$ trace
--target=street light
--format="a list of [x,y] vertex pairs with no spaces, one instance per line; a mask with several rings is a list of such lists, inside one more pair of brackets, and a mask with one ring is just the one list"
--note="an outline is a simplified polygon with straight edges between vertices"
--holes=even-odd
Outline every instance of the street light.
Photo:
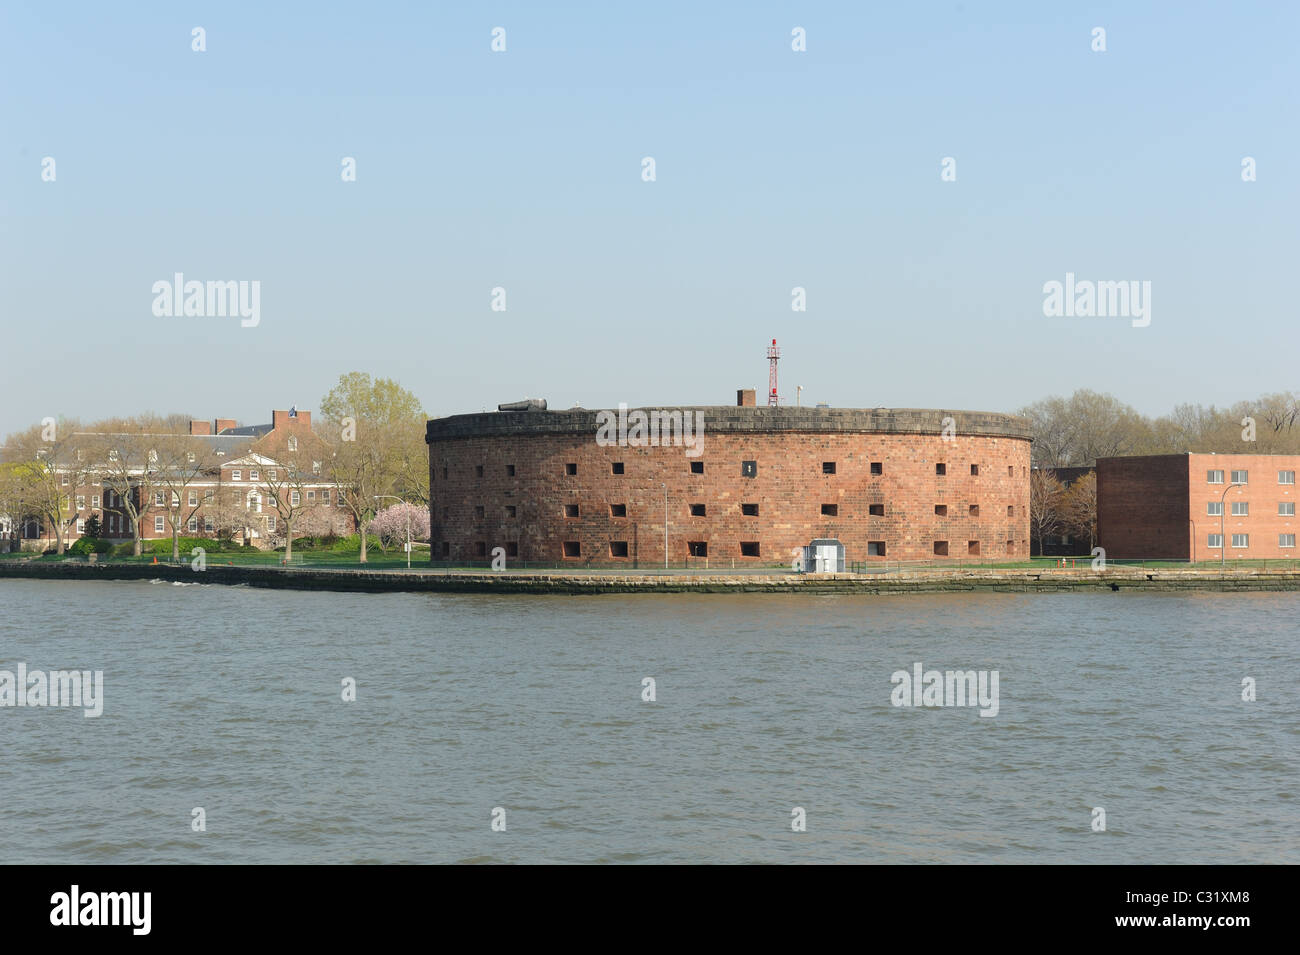
[[[405,510],[407,529],[406,553],[407,557],[407,569],[411,570],[411,539],[409,506]],[[406,505],[404,499],[391,495],[373,495],[375,500],[390,498],[398,501]]]
[[1225,571],[1224,562],[1225,564],[1226,541],[1224,526],[1225,499],[1227,491],[1235,487],[1242,487],[1246,485],[1242,483],[1233,483],[1226,486],[1221,496],[1221,506],[1220,510],[1221,526],[1220,542],[1221,564],[1221,577],[1224,576]]

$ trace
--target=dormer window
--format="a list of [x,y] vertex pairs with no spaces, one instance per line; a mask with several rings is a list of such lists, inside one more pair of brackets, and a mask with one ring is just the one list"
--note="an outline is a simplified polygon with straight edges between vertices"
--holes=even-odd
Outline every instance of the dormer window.
[[297,450],[297,436],[291,435],[287,439],[287,449],[292,452]]
[[315,475],[319,475],[321,466],[321,461],[312,461],[312,473]]

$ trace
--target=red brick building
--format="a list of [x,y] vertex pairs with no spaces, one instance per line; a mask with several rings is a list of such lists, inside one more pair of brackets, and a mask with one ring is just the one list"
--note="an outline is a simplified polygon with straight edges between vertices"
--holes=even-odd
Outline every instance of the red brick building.
[[1300,455],[1187,454],[1104,458],[1097,460],[1098,539],[1108,558],[1190,560],[1253,558],[1296,558],[1296,474],[1300,467]]
[[[537,409],[461,415],[429,421],[426,438],[430,451],[432,560],[488,560],[497,546],[512,560],[651,567],[667,559],[708,558],[712,566],[790,564],[796,552],[816,537],[842,540],[849,561],[957,558],[1028,557],[1030,436],[1026,419],[1002,414],[890,409],[754,408],[751,392],[742,392],[738,406],[602,411]],[[635,430],[636,415],[703,424],[696,447],[667,439],[652,443]],[[621,423],[601,438],[612,418]]]

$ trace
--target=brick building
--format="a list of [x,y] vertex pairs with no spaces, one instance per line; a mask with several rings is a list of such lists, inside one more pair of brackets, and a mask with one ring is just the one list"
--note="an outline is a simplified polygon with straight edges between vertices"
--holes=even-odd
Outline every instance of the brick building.
[[1296,558],[1296,473],[1300,468],[1300,455],[1185,454],[1104,458],[1097,460],[1098,538],[1108,558],[1190,560],[1229,558]]
[[[271,423],[241,427],[232,418],[190,422],[187,435],[81,432],[60,452],[73,457],[52,463],[67,488],[69,523],[64,540],[69,545],[83,535],[91,516],[100,518],[101,538],[120,543],[134,539],[123,491],[131,495],[131,504],[139,516],[142,540],[171,538],[175,521],[181,536],[207,537],[222,533],[254,546],[267,547],[284,542],[283,511],[293,509],[295,536],[330,533],[341,535],[355,533],[356,526],[342,490],[322,474],[323,462],[308,455],[313,444],[310,411],[273,410]],[[28,516],[17,524],[23,548],[44,550],[55,543],[55,530],[41,517]],[[190,472],[182,481],[168,475],[178,468]],[[99,465],[85,456],[104,456]],[[277,495],[285,496],[285,507],[278,506]]]
[[[745,391],[734,406],[605,411],[528,409],[431,419],[425,436],[430,452],[432,560],[488,560],[494,547],[502,547],[508,559],[653,567],[666,559],[709,558],[716,566],[787,563],[814,538],[836,538],[844,543],[849,561],[955,558],[1020,558],[1028,556],[1030,438],[1026,419],[1002,414],[921,410],[754,407],[753,391]],[[697,447],[665,439],[652,443],[635,425],[653,419],[703,424]],[[620,424],[600,437],[613,418]]]

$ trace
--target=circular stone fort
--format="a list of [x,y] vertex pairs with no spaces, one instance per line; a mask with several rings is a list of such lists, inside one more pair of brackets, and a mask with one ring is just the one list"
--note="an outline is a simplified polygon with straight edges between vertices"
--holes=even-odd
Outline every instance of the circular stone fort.
[[736,406],[544,410],[544,402],[521,402],[494,413],[463,414],[428,421],[432,561],[489,562],[500,547],[510,568],[528,563],[612,567],[696,566],[717,569],[787,565],[815,538],[841,541],[847,562],[1023,559],[1029,556],[1030,431],[1026,418],[996,413],[911,409],[858,409],[754,406],[753,391],[741,391]]

